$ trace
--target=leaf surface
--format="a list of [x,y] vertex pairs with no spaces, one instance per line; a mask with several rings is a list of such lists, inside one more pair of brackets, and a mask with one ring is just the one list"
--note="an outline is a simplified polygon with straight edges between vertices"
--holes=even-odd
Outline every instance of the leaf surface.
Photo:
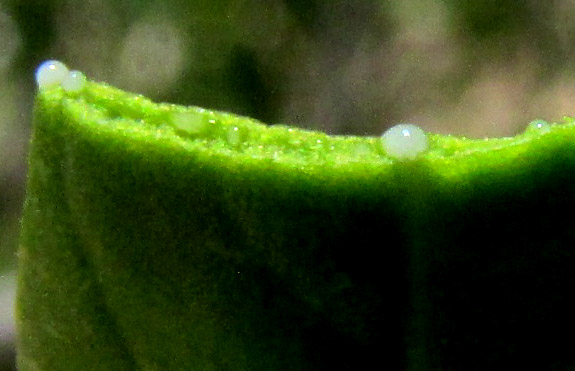
[[450,369],[475,358],[481,370],[521,359],[544,368],[574,365],[573,341],[557,340],[575,329],[568,302],[573,286],[575,219],[568,214],[575,208],[575,125],[570,118],[542,133],[530,129],[516,137],[482,140],[430,135],[430,150],[413,161],[395,161],[384,153],[379,138],[329,135],[280,125],[268,126],[248,118],[197,108],[153,103],[145,98],[90,81],[80,93],[66,93],[60,88],[43,91],[37,97],[19,261],[18,329],[20,370],[280,370],[367,369],[375,364],[397,369]]

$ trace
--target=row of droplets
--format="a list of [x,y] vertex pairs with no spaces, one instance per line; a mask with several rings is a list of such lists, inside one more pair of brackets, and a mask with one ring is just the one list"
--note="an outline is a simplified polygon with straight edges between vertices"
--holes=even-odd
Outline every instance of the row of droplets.
[[[411,124],[399,124],[387,130],[382,136],[382,142],[387,154],[397,159],[407,160],[416,158],[420,154],[428,150],[429,145],[426,133],[418,126]],[[542,134],[550,132],[551,125],[545,121],[540,119],[531,122],[528,126],[528,130],[534,130]]]
[[[385,131],[381,138],[384,149],[387,154],[392,157],[399,160],[409,160],[414,159],[424,152],[428,150],[429,144],[426,133],[419,127],[415,125],[402,123],[394,126]],[[74,70],[70,71],[64,63],[54,60],[49,60],[42,63],[38,68],[36,72],[36,81],[40,89],[61,86],[65,90],[70,92],[79,91],[84,87],[86,79],[82,72]],[[549,124],[542,120],[536,120],[529,124],[529,127],[544,133],[550,130]],[[231,136],[235,138],[237,133],[233,132]]]
[[85,75],[81,72],[76,70],[69,70],[65,64],[56,60],[49,60],[44,62],[37,68],[35,76],[39,89],[44,89],[58,86],[62,86],[63,89],[70,92],[79,91],[84,87],[86,79]]

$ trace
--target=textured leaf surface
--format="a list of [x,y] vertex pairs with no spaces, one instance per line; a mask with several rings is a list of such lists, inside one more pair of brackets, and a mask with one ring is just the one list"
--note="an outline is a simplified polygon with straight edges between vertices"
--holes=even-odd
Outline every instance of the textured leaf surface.
[[513,138],[478,140],[430,135],[430,150],[415,161],[397,163],[385,155],[378,138],[327,135],[278,125],[270,127],[246,118],[197,108],[161,104],[90,81],[82,92],[65,94],[59,87],[40,93],[37,98],[19,262],[18,330],[19,365],[22,370],[273,370],[370,369],[375,364],[396,369],[457,369],[475,359],[477,370],[512,363],[564,368],[575,365],[572,353],[575,340],[558,341],[575,330],[570,299],[574,284],[575,219],[568,214],[575,208],[575,125],[569,120],[543,134],[530,130]]

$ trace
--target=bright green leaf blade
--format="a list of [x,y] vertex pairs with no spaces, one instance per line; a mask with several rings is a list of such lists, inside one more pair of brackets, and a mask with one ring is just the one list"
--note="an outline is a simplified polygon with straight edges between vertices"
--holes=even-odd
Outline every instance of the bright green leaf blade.
[[[413,162],[395,162],[384,154],[378,138],[338,137],[281,126],[269,127],[249,119],[201,109],[155,104],[143,98],[90,82],[81,93],[67,94],[58,88],[41,93],[37,100],[21,246],[18,308],[19,358],[21,370],[121,370],[143,369],[174,370],[270,370],[367,369],[382,362],[392,369],[458,368],[463,360],[474,359],[486,369],[538,348],[541,362],[551,359],[560,366],[573,361],[568,344],[551,339],[548,329],[562,324],[566,333],[575,327],[565,308],[575,282],[571,273],[575,258],[570,249],[575,242],[573,217],[558,216],[574,209],[575,124],[554,125],[547,134],[530,131],[516,137],[481,141],[431,135],[429,151]],[[538,336],[522,334],[524,328],[536,329]]]

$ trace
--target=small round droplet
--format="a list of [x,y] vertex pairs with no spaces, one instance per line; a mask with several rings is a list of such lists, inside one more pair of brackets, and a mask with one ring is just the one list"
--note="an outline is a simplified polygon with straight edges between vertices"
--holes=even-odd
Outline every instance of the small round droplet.
[[204,116],[203,115],[191,112],[179,112],[172,114],[171,119],[173,126],[178,130],[185,133],[193,135],[197,135],[205,132],[208,126]]
[[353,153],[355,157],[359,159],[363,158],[368,155],[371,151],[371,150],[370,146],[366,143],[357,143],[353,148]]
[[546,133],[550,132],[551,128],[550,124],[543,120],[538,119],[540,120],[535,120],[529,123],[528,127],[531,131],[532,130],[536,131],[540,133]]
[[227,137],[227,142],[232,146],[236,146],[240,144],[242,140],[241,135],[242,134],[239,128],[237,127],[233,127],[229,129],[228,128]]
[[35,75],[37,84],[40,89],[54,87],[62,83],[68,75],[68,69],[64,63],[54,60],[49,60],[42,63],[37,69]]
[[417,126],[412,124],[399,124],[387,130],[382,136],[382,143],[385,150],[388,155],[397,159],[402,160],[414,159],[421,153],[428,149],[428,140],[425,132]]
[[74,92],[79,91],[84,87],[86,79],[85,75],[79,71],[74,70],[69,72],[62,82],[62,86],[66,91],[70,92]]

